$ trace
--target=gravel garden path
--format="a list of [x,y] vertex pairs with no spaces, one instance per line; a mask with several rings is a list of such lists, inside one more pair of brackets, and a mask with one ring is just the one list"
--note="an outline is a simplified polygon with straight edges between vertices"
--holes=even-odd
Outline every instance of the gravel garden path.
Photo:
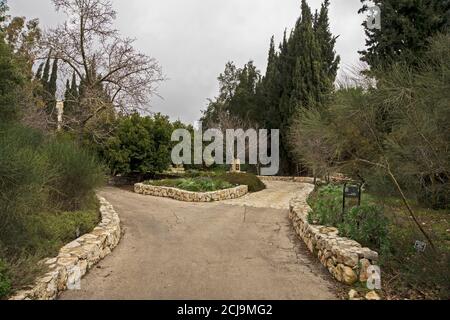
[[118,188],[106,188],[99,193],[112,203],[121,218],[125,232],[118,247],[85,276],[78,291],[67,291],[61,295],[61,299],[260,299],[337,299],[335,283],[326,271],[309,253],[304,245],[295,235],[288,217],[289,199],[305,190],[306,185],[286,182],[267,182],[268,189],[239,199],[215,203],[186,203],[173,200],[140,195]]

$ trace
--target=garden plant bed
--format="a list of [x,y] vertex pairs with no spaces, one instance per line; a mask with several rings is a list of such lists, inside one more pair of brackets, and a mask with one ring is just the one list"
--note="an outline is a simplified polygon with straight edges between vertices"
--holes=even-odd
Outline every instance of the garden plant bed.
[[[342,185],[330,185],[317,188],[311,193],[308,202],[312,209],[308,218],[310,222],[322,224],[337,229],[340,234],[354,239],[364,245],[379,252],[378,264],[382,270],[383,296],[387,299],[434,299],[439,298],[446,299],[450,297],[450,220],[446,210],[433,210],[429,208],[425,208],[410,200],[413,209],[424,230],[429,234],[435,246],[435,250],[428,244],[413,222],[402,201],[398,198],[377,196],[369,191],[363,192],[361,208],[350,207],[342,219]],[[415,248],[416,241],[421,241],[427,244],[425,251],[421,252]],[[364,283],[357,284],[360,291],[366,290]]]
[[175,200],[189,202],[207,202],[227,200],[239,198],[247,194],[248,192],[248,186],[239,186],[231,188],[214,191],[206,192],[196,192],[188,191],[177,188],[161,186],[150,185],[150,184],[139,183],[134,185],[134,191],[140,194],[161,197],[171,198]]
[[370,273],[370,266],[378,264],[378,253],[370,249],[351,239],[339,236],[339,232],[337,228],[309,223],[309,216],[311,209],[306,201],[306,196],[314,191],[314,186],[307,183],[301,193],[295,198],[291,200],[289,216],[293,223],[295,231],[299,237],[303,240],[311,253],[319,258],[320,262],[326,267],[336,280],[347,285],[353,285],[359,282],[365,282],[369,279]]

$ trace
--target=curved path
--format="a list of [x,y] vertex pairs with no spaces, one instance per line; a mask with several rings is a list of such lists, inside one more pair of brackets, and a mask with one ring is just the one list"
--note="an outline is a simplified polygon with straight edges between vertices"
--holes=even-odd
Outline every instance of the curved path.
[[311,257],[301,241],[296,238],[288,217],[288,203],[295,193],[301,192],[305,185],[285,182],[269,182],[267,190],[238,199],[217,203],[195,204],[141,195],[115,188],[106,188],[99,193],[112,203],[121,218],[125,232],[119,246],[83,279],[80,291],[67,291],[61,295],[60,299],[247,299],[336,299],[334,282],[315,259]]

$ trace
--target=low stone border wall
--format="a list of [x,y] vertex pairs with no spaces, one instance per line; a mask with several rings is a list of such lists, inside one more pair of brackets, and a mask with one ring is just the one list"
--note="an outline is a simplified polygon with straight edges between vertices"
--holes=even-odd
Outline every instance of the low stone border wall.
[[[291,200],[290,205],[290,212],[289,216],[293,223],[295,231],[298,235],[306,244],[308,248],[314,255],[318,257],[321,263],[326,267],[336,280],[348,285],[352,285],[358,281],[362,282],[366,282],[369,277],[368,270],[370,266],[377,264],[378,258],[378,253],[367,248],[363,248],[358,242],[347,238],[339,237],[339,231],[335,228],[309,224],[307,218],[311,209],[307,202],[303,191],[302,196]],[[314,185],[306,185],[307,196],[314,190]]]
[[282,176],[258,176],[258,178],[262,181],[273,181],[288,182],[307,183],[314,183],[314,178],[306,177],[300,177]]
[[192,202],[207,202],[227,200],[239,198],[247,194],[248,192],[248,186],[238,186],[238,187],[210,192],[199,193],[197,192],[191,192],[175,188],[156,186],[148,185],[139,183],[134,186],[135,192],[140,194],[161,197],[165,197],[174,199],[179,201]]
[[98,197],[101,205],[100,210],[102,220],[98,226],[90,233],[84,235],[63,247],[56,258],[49,258],[42,261],[48,268],[48,272],[43,276],[37,279],[33,287],[18,292],[9,300],[51,300],[56,298],[60,292],[69,289],[80,289],[80,280],[93,266],[110,253],[116,247],[120,240],[121,235],[120,220],[112,205],[102,197]]
[[[283,176],[258,176],[259,179],[263,181],[273,181],[292,182],[305,183],[309,183],[313,184],[314,182],[314,178],[308,177]],[[330,181],[340,183],[346,182],[350,182],[352,180],[340,174],[335,176],[330,177]],[[324,180],[317,178],[317,182],[321,182]]]

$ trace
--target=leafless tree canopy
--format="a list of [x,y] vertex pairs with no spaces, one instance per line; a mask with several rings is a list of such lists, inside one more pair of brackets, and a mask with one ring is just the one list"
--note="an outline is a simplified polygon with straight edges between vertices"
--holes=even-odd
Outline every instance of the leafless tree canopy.
[[45,44],[52,53],[53,57],[63,62],[69,70],[75,72],[78,78],[82,80],[85,89],[84,104],[90,106],[84,110],[85,116],[82,122],[86,122],[106,109],[105,102],[99,103],[96,91],[100,90],[108,96],[115,109],[126,113],[132,110],[144,110],[148,104],[151,96],[156,93],[157,86],[163,79],[161,68],[156,60],[142,53],[137,52],[133,46],[135,40],[121,37],[118,32],[113,26],[116,14],[109,0],[53,0],[58,12],[62,12],[68,16],[67,20],[56,28],[48,31],[45,38]]

